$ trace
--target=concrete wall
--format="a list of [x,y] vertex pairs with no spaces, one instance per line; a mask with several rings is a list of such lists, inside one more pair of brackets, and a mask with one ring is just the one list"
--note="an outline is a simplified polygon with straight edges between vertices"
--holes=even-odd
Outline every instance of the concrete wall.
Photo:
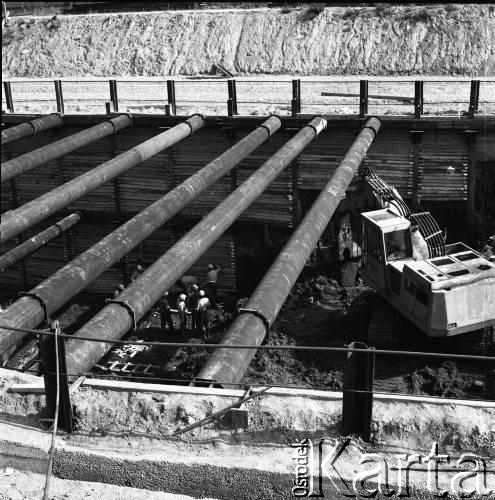
[[[202,388],[92,379],[85,379],[72,396],[77,434],[90,435],[133,435],[162,440],[170,438],[173,433],[236,402],[246,394],[244,390]],[[430,448],[431,442],[436,441],[445,449],[476,451],[484,455],[495,456],[495,402],[453,400],[434,398],[375,394],[373,406],[372,439],[374,443],[418,449]],[[203,425],[183,435],[185,440],[200,442],[217,438],[231,444],[259,444],[269,442],[294,442],[303,438],[335,437],[341,435],[340,423],[342,415],[342,393],[302,389],[285,389],[273,387],[264,394],[242,405],[248,413],[248,424],[236,426],[230,415]],[[8,370],[0,369],[0,397],[0,413],[11,418],[33,416],[39,413],[44,403],[43,379],[24,374],[16,376]]]

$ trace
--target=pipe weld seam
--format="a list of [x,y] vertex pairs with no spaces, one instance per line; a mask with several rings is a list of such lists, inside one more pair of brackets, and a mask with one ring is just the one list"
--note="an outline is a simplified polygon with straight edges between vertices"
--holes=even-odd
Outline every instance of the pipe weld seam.
[[130,113],[122,113],[118,116],[126,116],[128,117],[130,122],[129,125],[130,126],[132,127],[133,125],[133,115]]
[[35,135],[36,134],[36,130],[35,126],[32,121],[30,121],[26,123],[31,126],[32,130],[32,135]]
[[193,134],[194,132],[192,125],[187,121],[183,121],[185,122],[181,122],[183,123],[189,127],[190,131],[189,130],[189,135]]
[[114,136],[117,132],[115,124],[113,121],[113,119],[107,119],[109,120],[105,120],[109,123],[110,123],[113,129],[113,134]]
[[376,138],[377,132],[372,126],[368,125],[364,125],[361,129],[362,132],[365,129],[370,129],[373,133],[373,141]]
[[191,124],[190,125],[189,120],[196,116],[200,117],[202,120],[202,125],[203,127],[206,123],[206,119],[204,115],[200,113],[195,113],[189,117],[184,123],[185,123],[189,126],[191,130],[191,134],[195,132],[194,131]]
[[54,223],[54,227],[55,225],[59,231],[58,235],[60,235],[64,232],[64,228],[62,227],[60,223],[61,221]]
[[132,329],[135,330],[137,329],[137,325],[136,314],[133,308],[126,300],[110,299],[106,299],[105,302],[110,304],[114,303],[123,307],[129,314],[131,318],[133,324]]
[[268,138],[270,138],[272,134],[271,130],[270,129],[267,125],[263,124],[262,124],[257,127],[259,128],[265,128],[263,129],[267,130],[268,134]]
[[59,112],[53,112],[55,113],[51,113],[51,115],[56,115],[58,116],[60,120],[60,125],[58,126],[62,126],[63,124],[63,114]]
[[270,322],[262,312],[258,310],[246,308],[239,308],[236,315],[236,318],[241,315],[244,314],[251,314],[257,317],[262,321],[265,328],[265,336],[264,340],[262,344],[266,343],[268,341],[270,332]]
[[315,135],[313,139],[313,141],[316,140],[319,134],[322,130],[326,128],[327,124],[327,119],[321,116],[317,116],[317,117],[322,118],[325,120],[325,124],[323,128],[320,130],[314,125],[310,123],[306,124],[305,127],[309,127],[313,129],[315,133]]
[[23,297],[29,297],[34,299],[38,301],[41,306],[43,310],[44,315],[43,322],[48,323],[50,319],[49,316],[48,311],[48,307],[45,299],[36,293],[34,292],[20,292],[19,291],[18,296]]

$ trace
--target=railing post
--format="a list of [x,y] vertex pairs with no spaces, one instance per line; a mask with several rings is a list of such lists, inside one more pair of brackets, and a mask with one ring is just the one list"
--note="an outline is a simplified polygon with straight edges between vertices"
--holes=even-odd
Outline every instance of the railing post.
[[106,102],[105,104],[105,108],[107,116],[111,111],[111,107],[110,102]]
[[360,105],[359,112],[360,118],[364,118],[368,113],[368,80],[360,80]]
[[301,93],[301,80],[299,79],[297,80],[298,96],[298,113],[301,113]]
[[480,81],[478,80],[472,80],[471,82],[470,101],[468,113],[468,118],[474,118],[474,114],[478,112],[479,103]]
[[301,112],[301,83],[300,79],[293,79],[292,82],[292,97],[291,106],[292,116],[296,116],[297,114]]
[[14,113],[14,108],[12,96],[11,86],[11,82],[4,82],[4,90],[7,109],[10,113]]
[[234,78],[232,81],[233,98],[234,110],[234,114],[237,115],[238,115],[237,101],[236,84],[236,80]]
[[59,397],[59,405],[58,426],[64,429],[69,433],[74,433],[72,407],[70,397],[66,362],[65,347],[65,338],[61,337],[55,337],[55,335],[50,335],[40,339],[40,348],[41,360],[45,389],[47,413],[49,419],[54,419],[55,414],[57,390],[57,376],[56,367],[57,359],[55,347],[56,340],[58,344],[58,357],[59,375],[58,379]]
[[113,112],[118,112],[118,104],[117,85],[117,81],[115,80],[109,80],[110,96],[110,100],[112,104]]
[[[371,429],[375,356],[373,352],[367,351],[360,353],[351,350],[347,355],[347,363],[344,374],[343,395],[342,428],[344,435],[355,433],[359,434],[365,441],[369,441],[371,436]],[[367,349],[366,343],[358,342],[353,342],[348,347],[352,349]]]
[[424,96],[423,98],[424,82],[422,81],[415,81],[415,89],[414,108],[414,112],[415,118],[419,118],[422,116],[423,112]]
[[168,101],[170,112],[172,115],[176,115],[177,109],[176,111],[176,106],[175,85],[175,81],[173,80],[167,80],[167,91]]
[[228,99],[227,103],[228,111],[228,116],[238,115],[237,114],[237,108],[236,87],[236,83],[234,79],[229,79],[228,81],[227,79],[228,89]]
[[55,80],[54,82],[56,97],[57,112],[64,114],[64,103],[62,89],[62,84],[61,80]]

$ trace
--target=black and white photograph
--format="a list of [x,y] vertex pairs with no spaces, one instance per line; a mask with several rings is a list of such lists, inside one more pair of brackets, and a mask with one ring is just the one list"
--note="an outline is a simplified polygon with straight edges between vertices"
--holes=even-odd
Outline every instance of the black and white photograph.
[[495,3],[223,2],[2,2],[2,108],[0,206],[0,500],[293,500],[298,498],[347,499],[495,499]]

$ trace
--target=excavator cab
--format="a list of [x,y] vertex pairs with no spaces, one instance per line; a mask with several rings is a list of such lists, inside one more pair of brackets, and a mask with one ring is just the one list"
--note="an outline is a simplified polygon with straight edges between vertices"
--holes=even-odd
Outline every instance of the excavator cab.
[[374,211],[363,213],[363,235],[362,274],[364,280],[367,284],[383,294],[395,289],[393,281],[393,271],[387,264],[391,262],[413,260],[413,254],[411,235],[411,224],[409,220],[400,216],[388,209],[382,209]]

